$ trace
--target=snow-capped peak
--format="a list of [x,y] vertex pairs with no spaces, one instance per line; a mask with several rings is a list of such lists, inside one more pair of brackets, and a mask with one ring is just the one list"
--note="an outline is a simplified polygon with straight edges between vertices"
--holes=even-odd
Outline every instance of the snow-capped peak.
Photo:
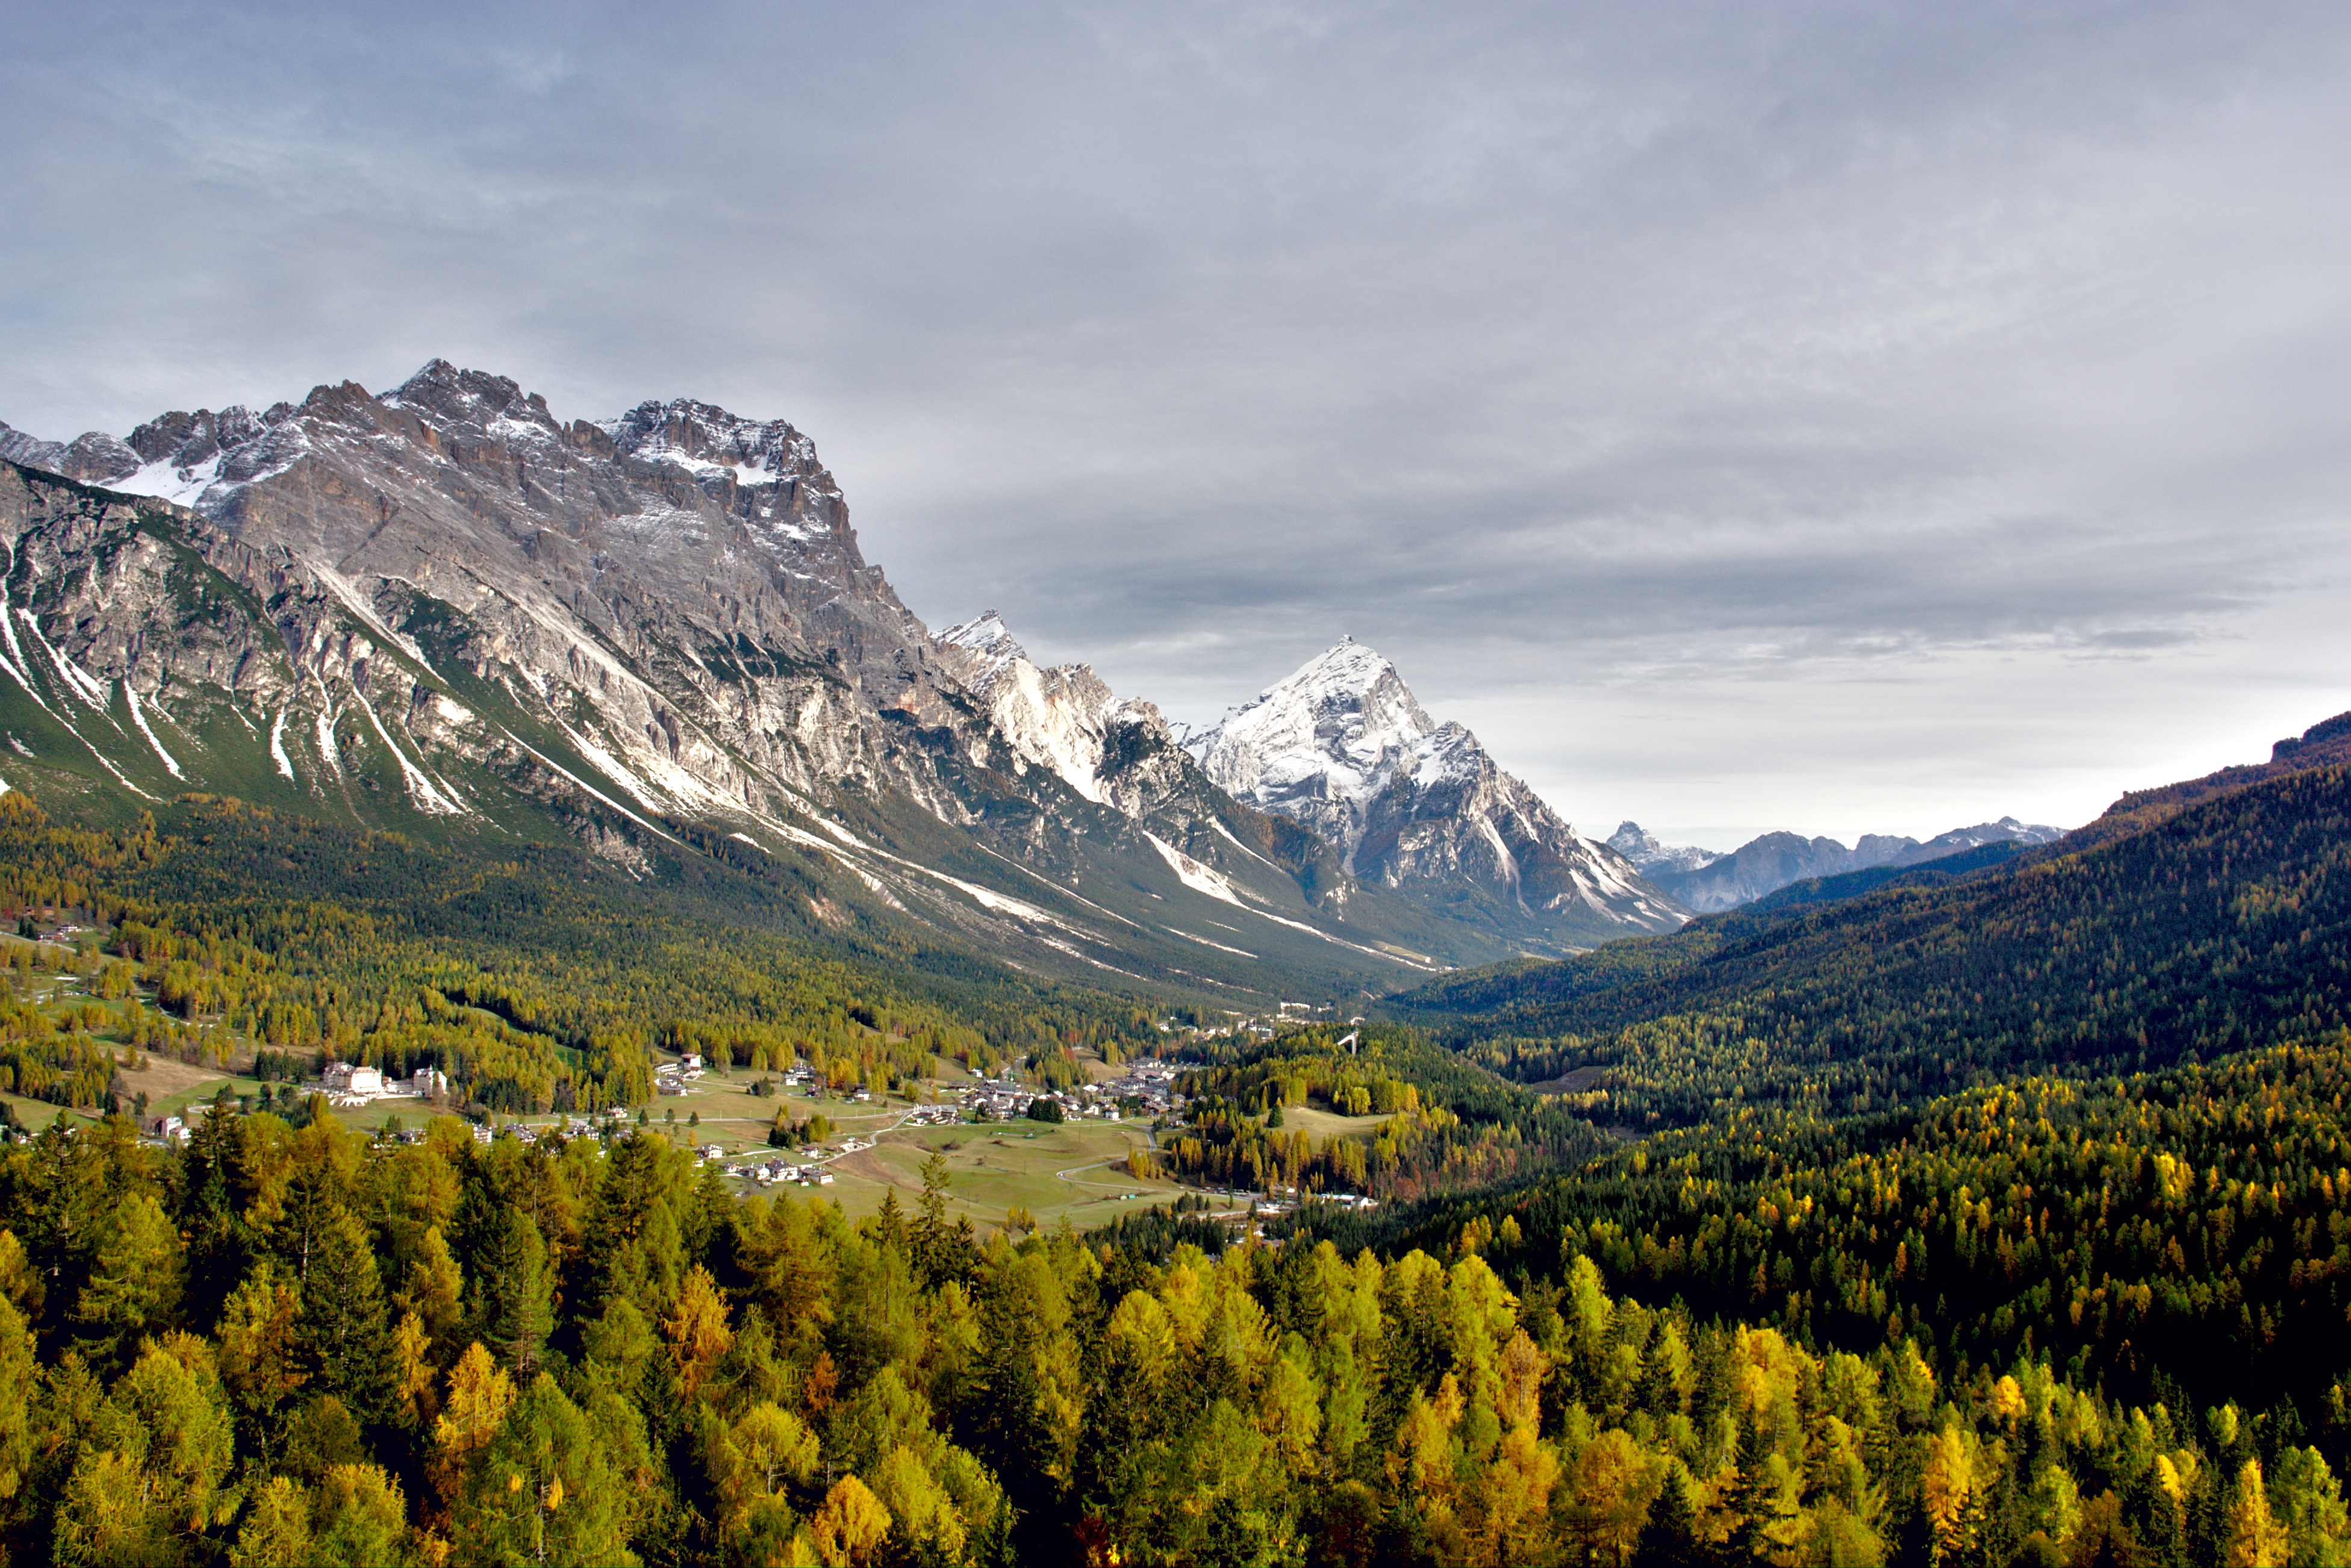
[[1107,799],[1099,773],[1104,756],[1106,736],[1126,708],[1089,666],[1078,663],[1041,670],[1030,658],[996,611],[992,610],[934,635],[933,640],[949,671],[988,704],[996,727],[1024,763],[1050,768],[1084,798],[1103,804]]
[[1467,727],[1437,722],[1420,706],[1392,662],[1347,637],[1186,743],[1212,780],[1242,800],[1302,822],[1339,851],[1349,872],[1399,888],[1454,889],[1475,883],[1506,898],[1532,920],[1664,930],[1679,924],[1681,912],[1646,885],[1620,855],[1587,842],[1525,785],[1499,769]]
[[[1439,728],[1420,706],[1390,660],[1348,637],[1186,742],[1214,779],[1232,793],[1264,803],[1304,792],[1326,800],[1360,801],[1380,792],[1393,777],[1416,773]],[[1314,823],[1327,832],[1334,823]]]

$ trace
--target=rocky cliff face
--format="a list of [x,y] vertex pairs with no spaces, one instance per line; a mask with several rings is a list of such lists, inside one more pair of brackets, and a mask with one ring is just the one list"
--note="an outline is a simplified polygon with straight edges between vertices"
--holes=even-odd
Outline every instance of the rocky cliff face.
[[[510,382],[435,362],[381,400],[351,384],[317,390],[300,407],[165,414],[120,443],[136,466],[91,476],[115,492],[186,505],[188,547],[262,601],[285,658],[254,658],[256,626],[221,627],[235,655],[191,630],[171,652],[146,645],[155,605],[132,597],[82,604],[63,643],[99,678],[196,711],[250,701],[277,719],[298,699],[329,715],[323,737],[353,708],[371,730],[385,708],[440,724],[419,742],[496,749],[480,717],[422,701],[419,692],[469,676],[562,737],[642,810],[688,814],[718,808],[768,814],[787,805],[776,789],[819,792],[845,779],[911,789],[935,810],[953,811],[925,769],[896,768],[864,716],[892,711],[946,719],[923,630],[860,554],[839,492],[806,439],[781,422],[754,425],[698,403],[647,404],[607,424],[562,423]],[[299,783],[325,791],[340,774],[331,739],[288,752]],[[465,791],[426,788],[422,768],[406,791],[420,808],[461,814],[475,807]],[[34,543],[26,585],[61,586],[75,563]]]
[[435,361],[381,398],[352,383],[317,389],[298,405],[168,413],[118,439],[93,434],[60,445],[1,429],[0,538],[7,549],[0,717],[18,778],[128,801],[191,788],[436,831],[572,837],[633,875],[692,847],[738,842],[833,879],[826,905],[924,919],[1015,958],[1071,972],[1280,988],[1302,972],[1332,985],[1508,953],[1495,936],[1357,889],[1312,835],[1236,802],[1204,776],[1147,704],[1121,703],[1083,666],[1040,672],[995,622],[933,639],[862,552],[840,489],[801,432],[689,401],[648,402],[608,422],[563,421],[510,381]]
[[1386,658],[1349,640],[1330,650],[1190,741],[1209,779],[1249,804],[1302,821],[1343,852],[1343,869],[1360,882],[1384,886],[1458,918],[1480,919],[1527,938],[1567,946],[1632,932],[1673,930],[1687,913],[1646,882],[1619,852],[1585,840],[1521,782],[1500,769],[1466,727],[1430,719]]
[[0,459],[86,482],[99,483],[126,476],[141,467],[141,460],[127,444],[105,433],[89,432],[69,444],[43,441],[0,422]]
[[[1034,768],[1058,778],[1077,794],[1119,813],[1189,885],[1249,906],[1279,907],[1293,886],[1318,912],[1362,940],[1393,936],[1448,951],[1447,932],[1361,891],[1343,867],[1338,848],[1312,829],[1286,816],[1253,810],[1212,781],[1153,703],[1119,697],[1084,664],[1039,667],[993,610],[936,635],[942,664],[986,705],[991,723],[1013,755],[1015,770]],[[1267,898],[1268,873],[1280,879],[1279,896]]]
[[[1121,734],[1131,727],[1165,737],[1166,726],[1148,702],[1121,701],[1087,664],[1040,668],[1015,639],[996,611],[940,632],[935,640],[944,664],[986,703],[991,720],[1013,750],[1017,770],[1036,767],[1050,771],[1081,797],[1098,803],[1112,804],[1113,761],[1122,755]],[[1129,816],[1144,814],[1155,800],[1155,791],[1119,803]]]

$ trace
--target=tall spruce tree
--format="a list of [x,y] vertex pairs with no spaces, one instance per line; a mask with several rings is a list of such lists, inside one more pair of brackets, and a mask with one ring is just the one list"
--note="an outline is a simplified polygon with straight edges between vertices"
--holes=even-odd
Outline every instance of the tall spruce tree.
[[381,1419],[391,1384],[392,1364],[388,1312],[370,1235],[353,1216],[340,1211],[318,1225],[310,1246],[310,1268],[301,1289],[302,1311],[295,1333],[309,1381],[305,1392],[333,1395],[365,1423]]

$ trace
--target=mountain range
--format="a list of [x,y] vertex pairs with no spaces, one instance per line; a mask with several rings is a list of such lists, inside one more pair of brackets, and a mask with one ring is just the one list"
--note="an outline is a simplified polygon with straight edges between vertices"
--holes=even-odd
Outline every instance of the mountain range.
[[2004,819],[1953,830],[1922,841],[1905,836],[1863,835],[1851,849],[1834,839],[1781,831],[1761,835],[1734,851],[1719,854],[1691,846],[1665,845],[1633,821],[1624,821],[1607,841],[1655,886],[1694,911],[1711,914],[1751,903],[1795,883],[1880,868],[1909,867],[1997,845],[2022,847],[2055,841],[2064,830]]
[[993,612],[934,636],[861,550],[844,496],[804,433],[689,400],[645,402],[608,421],[563,420],[510,380],[435,361],[381,397],[349,382],[268,409],[166,413],[130,433],[49,444],[0,425],[0,725],[8,774],[106,816],[187,791],[218,793],[401,832],[575,842],[620,876],[659,879],[676,856],[711,853],[790,862],[812,878],[811,908],[840,925],[914,921],[1021,967],[1100,983],[1105,977],[1250,997],[1379,992],[1433,970],[1674,928],[1687,911],[1502,772],[1465,729],[1430,722],[1386,660],[1345,643],[1186,746],[1150,703],[1119,698],[1085,665],[1040,668]]
[[1705,1120],[1720,1102],[1753,1107],[1773,1101],[1858,1115],[2007,1072],[2148,1067],[2325,1034],[2351,1021],[2351,880],[2341,879],[2344,827],[2351,819],[2351,713],[2276,743],[2270,760],[2122,797],[2095,821],[2049,841],[1986,858],[2003,840],[1920,862],[1880,881],[1874,867],[1827,880],[1818,899],[1775,896],[1694,920],[1667,938],[1619,944],[1562,962],[1507,964],[1440,977],[1388,1002],[1448,1029],[1458,1048],[1489,1041],[1491,1064],[1536,1080],[1577,1071],[1667,1121]]

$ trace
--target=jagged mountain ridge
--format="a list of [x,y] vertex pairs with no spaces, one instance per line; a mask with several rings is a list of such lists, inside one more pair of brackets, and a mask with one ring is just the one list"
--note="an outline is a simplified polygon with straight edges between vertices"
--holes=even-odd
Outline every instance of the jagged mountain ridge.
[[[1033,768],[1051,773],[1081,797],[1116,810],[1134,822],[1152,849],[1186,884],[1221,899],[1265,907],[1262,873],[1275,873],[1326,913],[1361,930],[1425,936],[1426,926],[1408,913],[1364,892],[1344,871],[1333,848],[1315,832],[1284,817],[1252,810],[1211,782],[1154,703],[1119,698],[1089,665],[1039,666],[1013,636],[998,612],[992,610],[935,636],[943,664],[985,703],[998,731],[1011,749],[1015,772]],[[1190,852],[1218,840],[1242,858],[1207,863]]]
[[1665,845],[1630,821],[1621,824],[1608,841],[1635,862],[1654,883],[1698,912],[1715,913],[1749,904],[1798,882],[1873,869],[1917,865],[1998,842],[2027,847],[2054,841],[2064,831],[2007,818],[1953,830],[1923,841],[1905,836],[1863,834],[1851,848],[1824,835],[1808,840],[1791,832],[1764,833],[1729,853],[1715,854],[1689,846]]
[[1210,780],[1249,805],[1301,821],[1342,852],[1342,869],[1362,884],[1377,885],[1459,920],[1478,920],[1528,945],[1575,947],[1628,933],[1672,931],[1687,913],[1650,883],[1617,852],[1584,839],[1524,784],[1498,767],[1467,727],[1429,718],[1389,660],[1348,638],[1186,742]]
[[1719,852],[1695,846],[1667,844],[1629,819],[1620,824],[1605,841],[1646,874],[1694,871],[1721,857]]
[[[1104,776],[1105,761],[1118,754],[1118,733],[1134,727],[1165,733],[1166,727],[1153,704],[1118,698],[1090,667],[1080,664],[1043,669],[1032,661],[995,610],[937,633],[934,640],[948,667],[989,705],[991,716],[1015,749],[1018,769],[1034,766],[1049,768],[1078,793],[1099,803],[1111,803],[1111,780]],[[1130,795],[1127,815],[1140,814],[1145,797]]]
[[1510,951],[1491,935],[1354,886],[1309,835],[1231,800],[1153,723],[1113,726],[1093,793],[1021,752],[997,719],[991,684],[967,685],[961,651],[935,643],[861,551],[840,489],[803,434],[687,400],[645,403],[610,422],[562,421],[510,381],[435,361],[382,398],[348,382],[267,410],[165,414],[121,440],[92,434],[61,446],[0,431],[9,451],[79,473],[94,489],[26,467],[0,469],[0,534],[7,544],[0,713],[17,779],[135,806],[136,797],[200,788],[407,829],[574,837],[632,874],[654,874],[660,856],[725,842],[827,867],[835,915],[925,920],[1013,961],[1098,980],[1106,974],[1265,990],[1354,983]]

